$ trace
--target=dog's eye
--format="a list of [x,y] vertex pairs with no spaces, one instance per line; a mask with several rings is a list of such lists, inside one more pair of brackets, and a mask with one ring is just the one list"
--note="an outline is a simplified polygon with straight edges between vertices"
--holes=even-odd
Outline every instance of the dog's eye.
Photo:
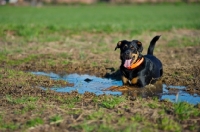
[[127,44],[126,46],[125,44],[123,48],[124,49],[128,48]]
[[134,46],[130,46],[131,49],[134,50],[135,50]]
[[136,52],[136,50],[134,46],[131,46],[130,49],[134,52]]

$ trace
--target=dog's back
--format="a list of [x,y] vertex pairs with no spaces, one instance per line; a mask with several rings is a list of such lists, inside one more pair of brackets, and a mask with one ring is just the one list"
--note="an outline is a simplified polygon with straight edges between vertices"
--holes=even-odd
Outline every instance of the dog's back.
[[153,70],[154,68],[153,74],[153,78],[158,78],[162,76],[163,74],[163,70],[161,61],[159,59],[152,55],[146,55],[144,56],[147,61],[151,61],[152,63],[153,65],[154,63],[154,67]]

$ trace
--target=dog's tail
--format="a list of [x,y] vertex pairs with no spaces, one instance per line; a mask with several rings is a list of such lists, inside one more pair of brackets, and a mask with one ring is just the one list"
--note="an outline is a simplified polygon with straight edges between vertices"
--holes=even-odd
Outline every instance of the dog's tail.
[[149,55],[153,55],[153,52],[156,42],[160,37],[161,36],[156,36],[151,40],[147,53]]

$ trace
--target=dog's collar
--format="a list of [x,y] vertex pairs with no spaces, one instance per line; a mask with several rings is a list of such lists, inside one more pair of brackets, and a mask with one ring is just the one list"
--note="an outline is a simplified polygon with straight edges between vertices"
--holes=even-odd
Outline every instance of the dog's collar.
[[139,59],[129,67],[126,68],[128,69],[133,69],[139,66],[144,60],[143,56],[141,59]]

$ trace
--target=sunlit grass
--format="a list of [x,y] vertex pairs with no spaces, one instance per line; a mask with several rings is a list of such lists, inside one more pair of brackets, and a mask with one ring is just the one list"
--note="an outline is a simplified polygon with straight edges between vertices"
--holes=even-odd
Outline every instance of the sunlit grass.
[[166,30],[183,28],[198,29],[200,28],[200,10],[199,12],[200,4],[193,5],[195,4],[185,5],[187,4],[173,5],[169,5],[159,4],[157,5],[136,5],[130,6],[126,5],[120,6],[103,6],[99,5],[85,6],[54,6],[37,8],[33,7],[8,7],[8,6],[0,8],[0,35],[4,36],[5,41],[6,40],[10,39],[9,35],[14,36],[23,37],[24,40],[33,41],[54,41],[64,39],[65,36],[68,36],[72,33],[78,33],[83,31],[94,32],[105,32],[109,33],[116,32],[129,32],[132,34],[138,34],[144,31],[159,31]]

